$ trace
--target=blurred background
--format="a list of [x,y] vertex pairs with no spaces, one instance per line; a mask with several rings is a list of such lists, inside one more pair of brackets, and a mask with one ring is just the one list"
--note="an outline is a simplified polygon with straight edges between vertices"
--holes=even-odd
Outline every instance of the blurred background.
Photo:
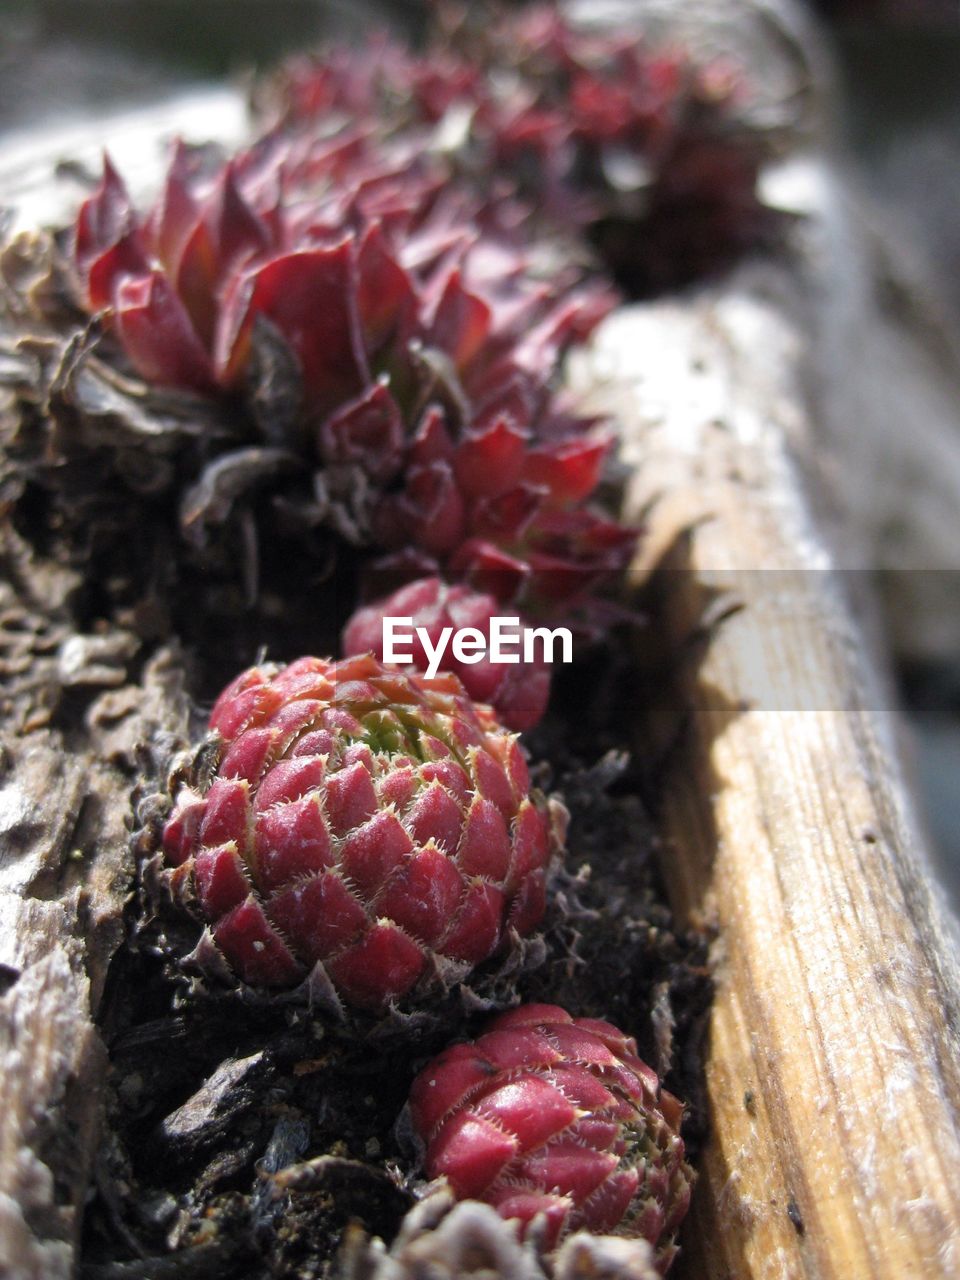
[[[33,130],[96,115],[106,108],[145,103],[176,86],[224,78],[239,80],[291,50],[307,46],[332,33],[361,32],[383,15],[412,30],[424,16],[420,0],[374,4],[361,0],[0,0],[0,145],[28,144]],[[842,94],[841,143],[889,228],[929,264],[947,313],[960,320],[960,0],[809,0],[823,24],[839,70]],[[933,839],[950,893],[960,909],[960,639],[958,635],[939,657],[899,664],[898,677],[912,732],[913,762]],[[960,593],[960,547],[956,548],[954,589]]]

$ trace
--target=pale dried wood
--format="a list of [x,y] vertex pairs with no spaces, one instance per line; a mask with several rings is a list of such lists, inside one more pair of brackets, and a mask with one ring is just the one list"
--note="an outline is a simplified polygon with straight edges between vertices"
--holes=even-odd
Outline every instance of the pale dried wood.
[[847,597],[845,577],[811,516],[815,501],[802,484],[815,434],[798,374],[810,340],[779,301],[791,292],[789,268],[752,268],[713,292],[625,310],[606,323],[581,374],[595,403],[616,415],[631,479],[627,508],[636,513],[653,502],[648,560],[688,529],[683,560],[673,559],[661,628],[677,647],[695,624],[707,592],[738,601],[739,610],[720,624],[688,689],[693,710],[685,750],[665,781],[662,816],[668,883],[679,911],[717,926],[717,994],[711,1017],[707,1080],[713,1121],[692,1220],[684,1233],[684,1276],[836,1279],[950,1276],[960,1270],[960,988],[955,937],[933,884],[897,754],[889,694]]
[[225,145],[238,145],[246,135],[248,127],[246,105],[240,92],[226,87],[181,91],[164,100],[134,107],[119,107],[90,116],[78,111],[41,127],[4,134],[0,170],[0,204],[9,211],[12,231],[30,231],[42,226],[65,226],[74,218],[78,203],[98,179],[105,148],[134,196],[138,198],[155,185],[171,141],[178,136],[196,144],[214,140]]

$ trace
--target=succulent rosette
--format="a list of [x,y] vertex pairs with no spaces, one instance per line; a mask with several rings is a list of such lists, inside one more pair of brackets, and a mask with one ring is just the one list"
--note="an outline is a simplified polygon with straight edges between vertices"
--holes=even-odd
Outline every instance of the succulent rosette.
[[651,292],[700,278],[768,239],[775,223],[758,196],[758,177],[772,146],[761,130],[746,124],[739,105],[748,92],[743,75],[729,60],[700,58],[680,48],[652,48],[633,30],[575,25],[553,5],[536,5],[494,23],[486,32],[494,90],[477,107],[475,129],[499,164],[535,181],[550,212],[558,221],[581,224],[599,250],[602,258],[631,292]]
[[[417,580],[384,598],[356,610],[343,631],[343,649],[346,656],[369,652],[382,661],[384,657],[384,618],[410,618],[409,633],[413,636],[409,649],[413,661],[404,668],[411,671],[427,671],[430,659],[425,646],[416,633],[422,628],[435,652],[446,629],[448,635],[470,628],[484,638],[489,651],[492,619],[502,615],[502,607],[494,597],[462,585],[450,585],[436,577]],[[550,693],[550,668],[542,654],[527,662],[522,649],[522,638],[532,630],[521,621],[514,633],[520,642],[510,649],[510,662],[492,662],[488,652],[470,663],[459,660],[449,642],[443,652],[440,669],[454,672],[472,700],[490,704],[504,725],[517,732],[530,729],[544,716]]]
[[449,1047],[422,1070],[411,1088],[409,1108],[413,1129],[424,1145],[425,1173],[432,1178],[444,1177],[459,1199],[477,1199],[494,1206],[503,1218],[515,1221],[522,1234],[533,1230],[547,1252],[571,1232],[583,1229],[643,1238],[656,1248],[661,1269],[665,1273],[676,1251],[674,1236],[688,1209],[694,1174],[684,1160],[684,1144],[679,1132],[683,1106],[661,1086],[656,1073],[639,1058],[635,1041],[606,1021],[574,1017],[555,1005],[523,1005],[496,1018],[476,1041]]
[[211,778],[180,787],[162,838],[168,885],[207,925],[200,953],[227,963],[234,978],[254,988],[290,989],[309,981],[313,990],[332,992],[345,1005],[377,1011],[398,1000],[461,980],[476,966],[535,929],[545,910],[548,869],[562,838],[562,812],[531,789],[527,766],[516,736],[505,731],[487,707],[471,702],[456,677],[445,673],[433,680],[391,671],[368,655],[337,662],[305,657],[285,667],[255,667],[239,676],[219,697],[209,719],[219,758]]
[[507,599],[522,599],[533,608],[568,607],[626,565],[636,534],[588,507],[612,441],[596,422],[575,413],[555,388],[568,346],[585,338],[610,307],[613,294],[568,273],[539,278],[530,254],[509,228],[508,206],[480,206],[405,149],[378,149],[362,131],[339,129],[329,139],[272,133],[253,148],[211,168],[200,154],[176,148],[161,199],[141,216],[109,162],[100,186],[79,211],[74,258],[88,309],[101,316],[135,372],[148,382],[214,399],[236,424],[233,442],[201,442],[198,469],[184,495],[180,519],[198,542],[252,490],[280,488],[287,525],[329,526],[355,544],[378,548],[399,573],[445,571]]

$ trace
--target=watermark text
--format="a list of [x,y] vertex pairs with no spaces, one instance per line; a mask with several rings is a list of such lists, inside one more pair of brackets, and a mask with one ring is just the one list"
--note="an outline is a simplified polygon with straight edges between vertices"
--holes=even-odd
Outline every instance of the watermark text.
[[414,627],[412,617],[384,616],[383,621],[383,662],[407,665],[415,661],[411,646],[417,640],[427,658],[427,678],[433,678],[439,671],[448,647],[456,661],[468,665],[474,665],[486,660],[496,664],[517,664],[537,661],[571,663],[573,655],[573,640],[571,631],[566,628],[535,627],[521,623],[519,617],[492,617],[488,634],[475,627],[456,628],[444,626],[434,641],[426,627]]

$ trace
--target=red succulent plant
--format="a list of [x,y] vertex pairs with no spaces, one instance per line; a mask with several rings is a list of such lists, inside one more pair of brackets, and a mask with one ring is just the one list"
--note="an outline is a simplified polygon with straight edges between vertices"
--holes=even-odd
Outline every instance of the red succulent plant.
[[634,30],[576,25],[552,4],[542,4],[508,15],[485,30],[492,85],[507,85],[478,103],[474,128],[496,162],[534,181],[549,211],[559,222],[580,224],[590,234],[607,264],[631,292],[649,292],[699,279],[770,237],[775,218],[758,197],[758,179],[769,145],[759,129],[746,127],[737,109],[746,92],[745,78],[729,60],[699,58],[678,47],[653,49]]
[[414,1130],[425,1145],[425,1171],[430,1178],[445,1177],[458,1197],[485,1200],[526,1233],[539,1221],[543,1248],[551,1251],[568,1232],[581,1229],[643,1237],[657,1248],[661,1268],[665,1272],[676,1251],[673,1238],[689,1206],[693,1174],[684,1160],[684,1145],[679,1133],[682,1105],[661,1086],[655,1072],[638,1058],[635,1041],[607,1022],[573,1017],[555,1005],[533,1004],[502,1013],[476,1041],[448,1048],[422,1071],[411,1088],[409,1107]]
[[255,103],[262,113],[299,123],[339,116],[371,122],[381,131],[388,116],[391,131],[440,122],[451,107],[482,96],[485,70],[480,62],[464,58],[448,42],[434,44],[425,55],[416,52],[384,30],[375,32],[363,45],[332,45],[319,55],[303,54],[292,55],[277,72],[255,90]]
[[[108,161],[99,189],[84,203],[76,223],[75,258],[88,308],[102,314],[136,372],[149,381],[220,397],[246,425],[232,451],[215,453],[206,467],[235,474],[234,489],[263,478],[244,469],[251,444],[269,445],[269,467],[300,484],[298,513],[305,522],[332,524],[353,542],[378,547],[409,574],[438,569],[535,608],[579,600],[628,561],[636,535],[585,505],[596,487],[611,439],[565,404],[555,387],[564,351],[589,333],[613,302],[610,292],[569,275],[538,279],[527,250],[508,229],[507,206],[479,205],[405,150],[379,148],[360,130],[341,130],[328,139],[271,133],[252,148],[211,167],[199,153],[177,147],[160,200],[141,216]],[[218,519],[217,504],[209,503],[198,514],[188,502],[187,522]]]
[[517,936],[532,932],[544,913],[548,866],[561,838],[558,811],[530,789],[527,767],[516,737],[503,729],[487,707],[470,702],[456,676],[445,674],[432,680],[391,671],[368,655],[336,662],[305,657],[285,667],[254,667],[237,678],[220,694],[209,720],[220,745],[219,764],[203,788],[182,785],[162,837],[172,885],[205,920],[214,946],[239,980],[268,988],[295,987],[308,977],[331,984],[343,1003],[374,1010],[437,981],[459,979]]
[[[502,615],[502,607],[492,595],[476,592],[463,585],[451,586],[436,577],[417,580],[388,596],[356,611],[343,631],[343,648],[346,655],[372,653],[382,661],[384,657],[384,618],[410,618],[408,632],[414,636],[409,649],[413,661],[404,669],[425,672],[431,660],[415,630],[422,628],[435,652],[445,628],[448,642],[443,652],[439,667],[458,676],[472,700],[491,704],[503,724],[516,732],[530,729],[542,718],[548,703],[551,679],[550,667],[541,654],[526,662],[521,645],[511,648],[511,662],[492,662],[488,653],[476,655],[480,661],[460,661],[449,643],[449,633],[471,628],[483,635],[489,649],[492,618]],[[530,634],[529,626],[522,623],[517,638]]]

